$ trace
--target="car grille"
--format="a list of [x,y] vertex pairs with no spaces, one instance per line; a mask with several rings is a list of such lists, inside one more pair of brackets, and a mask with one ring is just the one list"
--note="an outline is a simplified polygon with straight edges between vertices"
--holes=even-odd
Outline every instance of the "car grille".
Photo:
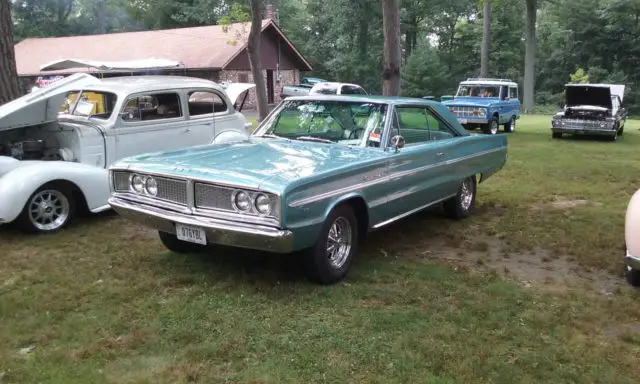
[[158,192],[156,198],[161,199],[175,203],[183,205],[187,205],[187,185],[186,181],[159,177],[156,177],[158,188]]
[[[573,119],[562,119],[561,122],[565,124],[562,125],[563,128],[574,129],[605,129],[609,128],[605,122],[597,120]],[[604,124],[604,127],[600,126]]]
[[231,189],[214,185],[201,183],[195,183],[195,190],[194,195],[196,208],[213,209],[218,209],[230,211],[234,211],[232,204],[232,196],[233,190]]
[[455,116],[460,117],[476,117],[483,116],[475,112],[478,108],[476,107],[461,107],[457,106],[455,107],[451,107],[449,108],[450,110]]
[[113,173],[113,177],[114,185],[115,190],[119,192],[124,192],[129,191],[130,182],[129,180],[130,172],[120,172],[118,171]]

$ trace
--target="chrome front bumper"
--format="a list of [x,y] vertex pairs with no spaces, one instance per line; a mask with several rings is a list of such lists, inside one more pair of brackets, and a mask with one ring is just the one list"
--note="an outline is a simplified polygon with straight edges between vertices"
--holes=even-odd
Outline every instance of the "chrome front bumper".
[[466,124],[487,124],[489,121],[485,118],[471,118],[457,117],[458,122],[463,125]]
[[624,260],[625,264],[625,265],[634,269],[640,271],[640,256],[635,256],[630,253],[628,249],[627,248],[626,253]]
[[278,253],[288,253],[293,251],[293,243],[294,237],[292,232],[271,227],[191,215],[171,211],[114,197],[108,200],[109,205],[120,215],[127,219],[167,233],[176,233],[175,227],[176,223],[203,228],[207,237],[207,243],[259,250]]
[[618,132],[614,129],[603,128],[601,129],[586,127],[552,127],[551,130],[555,133],[578,134],[596,135],[611,136],[615,136]]

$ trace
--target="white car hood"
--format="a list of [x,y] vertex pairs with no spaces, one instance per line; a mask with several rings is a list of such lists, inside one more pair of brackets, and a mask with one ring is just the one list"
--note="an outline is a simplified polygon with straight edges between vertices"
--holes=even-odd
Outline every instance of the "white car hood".
[[223,85],[228,96],[232,104],[235,105],[237,101],[238,97],[248,90],[255,87],[257,85],[250,83],[232,83]]
[[98,78],[84,73],[78,73],[59,80],[47,87],[38,89],[26,95],[0,106],[0,132],[6,130],[56,121],[62,104],[69,91],[79,90],[88,85],[96,84],[102,82]]

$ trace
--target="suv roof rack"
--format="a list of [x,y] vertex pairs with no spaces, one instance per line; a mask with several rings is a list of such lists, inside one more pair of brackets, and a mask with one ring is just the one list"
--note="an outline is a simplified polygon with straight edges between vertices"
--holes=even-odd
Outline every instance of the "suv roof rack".
[[467,78],[466,82],[467,81],[494,81],[509,82],[513,82],[513,81],[509,79],[491,78],[484,78],[480,77],[478,78]]

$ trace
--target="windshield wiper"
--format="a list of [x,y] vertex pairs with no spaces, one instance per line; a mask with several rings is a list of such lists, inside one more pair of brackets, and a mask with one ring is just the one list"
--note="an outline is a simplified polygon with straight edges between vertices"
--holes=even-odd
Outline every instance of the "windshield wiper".
[[274,134],[264,134],[257,137],[262,137],[278,139],[288,139]]
[[295,138],[296,140],[305,141],[320,142],[324,143],[328,143],[332,144],[335,142],[334,141],[327,139],[320,138],[316,137],[308,136],[301,136]]

